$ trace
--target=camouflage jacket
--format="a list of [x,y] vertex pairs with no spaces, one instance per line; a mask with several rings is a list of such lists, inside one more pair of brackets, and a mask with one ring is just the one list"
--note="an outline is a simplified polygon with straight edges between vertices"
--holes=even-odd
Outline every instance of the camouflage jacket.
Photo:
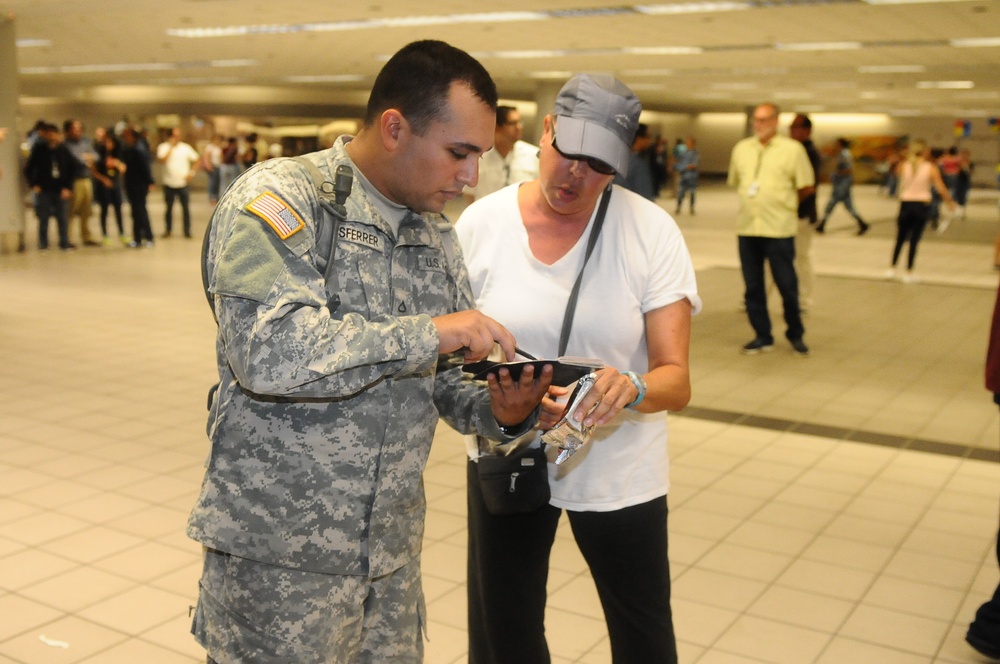
[[[485,384],[468,381],[458,367],[438,372],[438,337],[431,317],[475,307],[457,238],[440,216],[409,214],[395,234],[356,182],[337,239],[335,273],[341,305],[331,313],[322,269],[326,265],[315,245],[317,221],[323,213],[312,178],[303,165],[287,158],[266,161],[234,184],[220,202],[208,240],[207,276],[219,323],[217,351],[220,386],[212,404],[208,424],[212,447],[200,495],[189,520],[188,535],[209,547],[264,562],[325,573],[383,575],[414,559],[420,551],[425,509],[422,476],[439,413],[459,431],[505,440],[491,413]],[[308,155],[332,183],[337,164],[351,164],[342,138],[332,149]],[[449,255],[443,243],[455,245]]]

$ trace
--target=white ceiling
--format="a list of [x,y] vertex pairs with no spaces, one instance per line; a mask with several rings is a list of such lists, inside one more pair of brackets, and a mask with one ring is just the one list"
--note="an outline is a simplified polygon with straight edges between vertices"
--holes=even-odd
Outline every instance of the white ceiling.
[[[307,0],[0,0],[0,14],[14,12],[17,40],[46,40],[49,45],[17,48],[21,98],[67,99],[76,102],[118,100],[124,104],[134,101],[263,100],[339,105],[364,104],[373,77],[387,56],[409,41],[425,38],[443,39],[478,56],[493,75],[503,97],[534,100],[541,72],[557,72],[611,71],[635,89],[647,108],[665,111],[734,111],[764,100],[776,100],[784,109],[817,112],[885,112],[906,115],[973,117],[1000,116],[1000,47],[955,48],[949,40],[1000,38],[1000,0],[873,5],[861,0],[803,1],[749,0],[752,8],[739,11],[649,15],[636,12],[633,5],[589,0],[507,0],[497,4],[459,0],[382,0],[376,3]],[[516,11],[566,11],[565,15],[540,21],[453,22],[425,27],[368,28],[202,38],[171,37],[166,30],[251,25],[300,25],[352,20],[364,22],[396,17]],[[792,51],[775,49],[776,44],[861,41],[860,50]],[[664,47],[701,47],[701,54],[635,54],[621,51]],[[362,76],[357,82],[289,82],[292,76],[328,77],[336,75]],[[920,89],[917,84],[930,81],[971,81],[971,89]],[[514,58],[502,52],[565,49],[569,55]],[[859,73],[862,66],[923,68],[911,73]],[[128,65],[136,71],[87,72],[88,65]],[[251,60],[256,64],[219,68],[208,65],[215,60]],[[695,4],[678,0],[661,0],[660,4]],[[152,66],[178,65],[158,71]]]

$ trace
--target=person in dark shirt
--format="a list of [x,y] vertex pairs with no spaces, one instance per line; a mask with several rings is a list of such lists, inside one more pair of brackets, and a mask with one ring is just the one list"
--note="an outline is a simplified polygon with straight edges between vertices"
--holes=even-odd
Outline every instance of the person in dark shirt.
[[129,246],[135,248],[153,246],[153,237],[146,202],[150,188],[155,184],[150,163],[150,153],[141,141],[138,134],[134,128],[126,128],[122,133],[123,145],[121,160],[125,164],[124,177],[125,193],[130,205],[133,222],[133,239]]
[[100,223],[104,245],[111,244],[107,229],[107,219],[109,208],[113,210],[120,240],[123,244],[128,245],[131,239],[125,234],[122,217],[122,206],[123,202],[122,185],[125,166],[121,159],[121,151],[118,139],[110,132],[106,132],[100,142],[95,147],[98,157],[94,164],[95,197],[100,206]]
[[46,123],[39,130],[40,140],[34,144],[24,169],[26,179],[35,194],[35,209],[39,224],[38,241],[40,250],[48,250],[48,222],[52,215],[56,216],[60,249],[67,250],[76,249],[69,239],[67,205],[72,196],[74,158],[62,141],[61,133],[56,125]]
[[[799,203],[797,216],[799,221],[798,231],[796,237],[796,250],[795,265],[799,280],[800,311],[807,311],[812,305],[813,280],[814,272],[812,261],[812,241],[818,221],[817,198],[815,188],[813,191],[802,198]],[[801,143],[805,149],[817,182],[822,164],[822,157],[811,139],[812,121],[807,115],[799,114],[792,121],[789,131],[791,137]]]

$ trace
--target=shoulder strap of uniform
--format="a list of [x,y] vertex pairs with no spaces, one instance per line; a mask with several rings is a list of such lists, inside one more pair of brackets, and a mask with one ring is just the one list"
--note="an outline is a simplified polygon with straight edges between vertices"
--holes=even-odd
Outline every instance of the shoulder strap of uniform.
[[[314,183],[321,206],[329,214],[317,221],[316,247],[322,257],[326,259],[324,275],[326,279],[328,293],[332,299],[329,304],[332,312],[339,306],[335,273],[333,268],[336,237],[336,229],[340,221],[346,219],[346,210],[344,203],[350,194],[353,182],[353,173],[350,167],[343,164],[337,167],[336,175],[332,183],[327,180],[316,164],[303,156],[293,158],[306,168]],[[208,256],[215,216],[221,206],[216,208],[211,217],[203,239],[201,258],[201,272],[204,294],[215,317],[214,299],[209,291]],[[325,217],[332,217],[329,223]]]
[[324,274],[329,301],[328,305],[331,312],[335,311],[340,305],[335,268],[334,270],[337,232],[340,222],[345,221],[347,212],[344,204],[351,193],[353,182],[353,172],[349,166],[342,164],[337,167],[333,182],[328,181],[317,165],[312,161],[303,156],[293,158],[306,168],[313,180],[321,206],[327,214],[317,221],[316,240],[316,248],[320,257],[325,259]]

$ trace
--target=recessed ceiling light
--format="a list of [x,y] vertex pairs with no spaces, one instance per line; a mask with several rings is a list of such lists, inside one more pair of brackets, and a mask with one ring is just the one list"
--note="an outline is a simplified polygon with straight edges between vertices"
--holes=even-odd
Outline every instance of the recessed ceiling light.
[[871,65],[869,66],[858,66],[858,72],[864,74],[908,73],[921,73],[925,71],[926,67],[922,65]]
[[19,68],[19,73],[27,75],[42,74],[53,74],[106,73],[136,71],[163,71],[180,69],[176,63],[119,63],[115,64],[95,64],[52,66],[26,67]]
[[232,67],[244,67],[257,66],[258,62],[256,60],[246,59],[221,59],[219,60],[212,60],[209,64],[213,67],[225,68]]
[[857,82],[851,81],[817,81],[809,86],[816,89],[835,90],[854,89],[858,86]]
[[863,46],[860,42],[852,41],[842,41],[840,42],[813,42],[791,43],[777,43],[773,46],[776,50],[793,51],[813,51],[846,50],[859,49]]
[[731,74],[738,76],[769,76],[784,75],[790,73],[790,70],[786,67],[759,67],[755,68],[735,68],[731,69]]
[[324,32],[408,27],[421,27],[439,25],[452,25],[460,23],[503,23],[541,20],[552,18],[547,12],[487,12],[482,13],[418,16],[409,16],[361,20],[290,24],[228,26],[201,28],[171,28],[166,30],[166,34],[177,37],[190,38],[200,38],[234,36],[253,34],[286,34],[304,32]]
[[919,81],[916,86],[919,89],[970,89],[974,87],[974,81],[963,81],[958,80],[954,81]]
[[1000,46],[1000,37],[992,37],[990,38],[979,38],[953,39],[949,41],[950,45],[954,47],[995,47]]
[[671,69],[627,69],[621,71],[621,75],[634,77],[643,76],[672,76],[675,72]]
[[704,50],[699,47],[671,46],[664,46],[660,47],[624,47],[620,52],[630,55],[684,55],[701,54]]
[[543,58],[564,57],[570,55],[572,51],[558,50],[540,50],[504,51],[491,51],[473,52],[470,54],[478,59],[490,58],[511,59]]
[[530,72],[526,75],[530,78],[546,80],[569,80],[574,74],[574,72],[566,70],[550,70],[546,71],[538,71]]
[[351,82],[356,82],[364,80],[364,77],[359,75],[316,75],[314,76],[306,75],[284,77],[286,81],[294,83],[328,83]]
[[696,13],[731,11],[749,9],[754,6],[750,2],[740,1],[711,1],[709,2],[682,2],[671,4],[642,5],[633,7],[637,12],[650,15]]
[[874,5],[885,5],[908,4],[925,4],[936,3],[955,2],[966,1],[964,0],[862,0],[867,3]]

